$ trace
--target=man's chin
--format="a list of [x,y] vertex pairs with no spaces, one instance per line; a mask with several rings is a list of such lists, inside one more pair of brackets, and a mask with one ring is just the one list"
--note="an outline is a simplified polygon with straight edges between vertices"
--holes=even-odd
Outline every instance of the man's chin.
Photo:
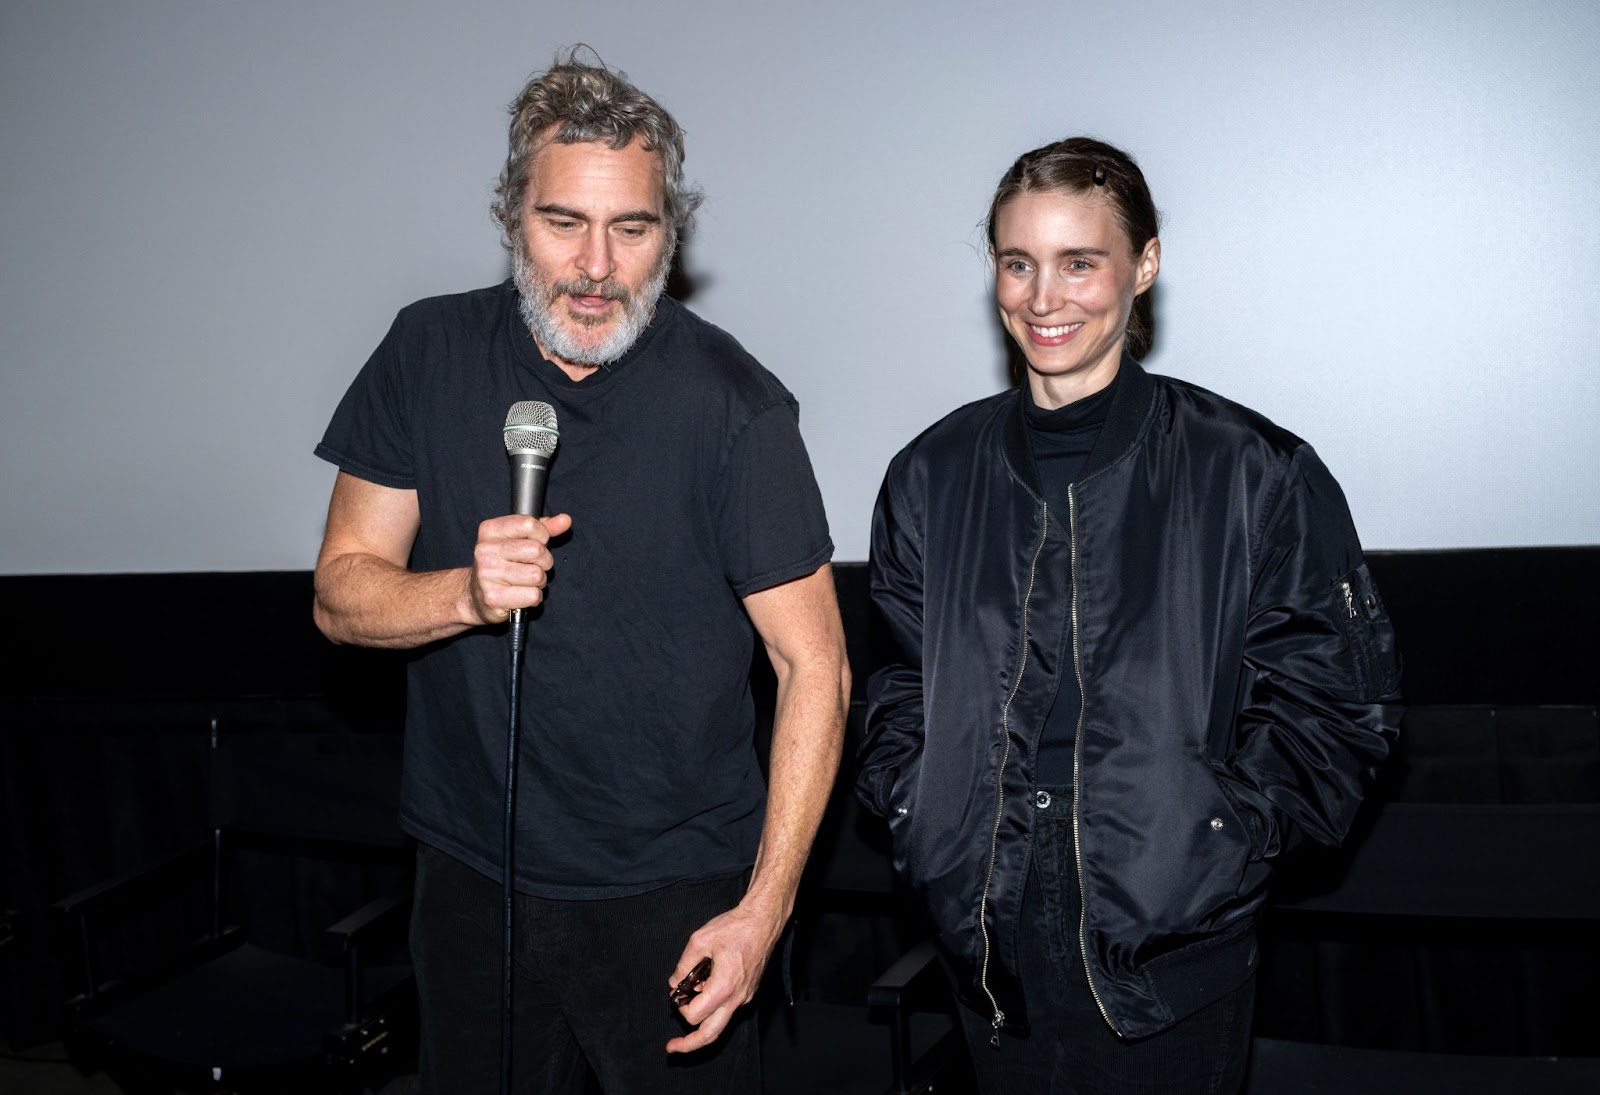
[[568,324],[564,333],[569,344],[575,349],[587,355],[607,352],[609,342],[615,337],[617,326],[615,322],[591,324]]
[[627,347],[618,348],[613,345],[615,330],[611,324],[602,327],[586,326],[574,331],[570,326],[565,332],[568,353],[562,355],[573,364],[588,367],[596,367],[610,362],[621,356]]
[[567,325],[569,330],[575,327],[578,331],[592,335],[598,333],[603,334],[613,328],[621,320],[623,313],[621,307],[613,306],[601,312],[575,310],[570,305],[567,309]]

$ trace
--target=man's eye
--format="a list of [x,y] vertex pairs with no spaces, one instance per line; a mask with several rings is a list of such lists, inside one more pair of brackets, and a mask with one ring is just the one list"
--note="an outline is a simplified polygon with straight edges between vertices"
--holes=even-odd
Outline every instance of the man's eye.
[[624,225],[619,227],[618,231],[627,239],[643,239],[647,234],[647,228],[637,225]]

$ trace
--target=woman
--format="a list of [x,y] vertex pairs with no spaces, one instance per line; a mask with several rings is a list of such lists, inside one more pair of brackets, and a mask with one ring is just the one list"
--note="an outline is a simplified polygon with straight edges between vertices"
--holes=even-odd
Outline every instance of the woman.
[[1152,333],[1148,294],[1161,266],[1156,210],[1139,167],[1121,150],[1077,137],[1024,154],[1001,179],[986,221],[999,315],[1027,363],[1021,386],[954,411],[907,446],[889,466],[874,518],[870,584],[889,652],[872,677],[859,794],[890,822],[896,869],[927,905],[959,993],[980,1087],[986,1092],[1209,1092],[1237,1090],[1244,1074],[1256,962],[1255,924],[1274,860],[1302,837],[1330,845],[1344,837],[1370,774],[1387,753],[1399,719],[1394,641],[1338,486],[1306,443],[1235,403],[1139,367]]

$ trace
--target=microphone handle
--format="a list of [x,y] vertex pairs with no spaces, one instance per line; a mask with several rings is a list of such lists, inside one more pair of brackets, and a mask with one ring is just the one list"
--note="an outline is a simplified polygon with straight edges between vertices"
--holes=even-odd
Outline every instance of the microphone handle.
[[[511,459],[512,481],[512,513],[520,515],[539,516],[543,508],[550,458],[547,454],[529,452],[512,454]],[[513,636],[519,636],[525,611],[519,608],[511,611],[509,622]]]
[[511,458],[512,482],[512,513],[520,515],[541,516],[544,505],[544,498],[550,459],[548,455],[530,452],[513,454]]

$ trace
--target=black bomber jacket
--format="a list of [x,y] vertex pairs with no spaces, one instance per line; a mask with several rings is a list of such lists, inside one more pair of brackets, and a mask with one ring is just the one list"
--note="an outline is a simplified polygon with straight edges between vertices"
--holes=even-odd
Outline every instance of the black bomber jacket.
[[895,869],[925,903],[968,1001],[1002,1025],[1027,1026],[1015,960],[1016,927],[1030,858],[1033,770],[1038,741],[1063,674],[1078,674],[1084,703],[1075,746],[1074,841],[1084,908],[1075,933],[1102,1016],[1123,1038],[1160,1031],[1240,985],[1256,964],[1255,924],[1274,859],[1301,838],[1334,845],[1346,835],[1368,780],[1397,735],[1399,666],[1391,625],[1369,575],[1341,489],[1309,446],[1252,411],[1180,381],[1152,375],[1126,357],[1105,426],[1065,504],[1041,498],[1030,455],[1020,388],[960,408],[915,439],[890,464],[873,519],[870,578],[884,659],[872,675],[858,795],[889,822]]

